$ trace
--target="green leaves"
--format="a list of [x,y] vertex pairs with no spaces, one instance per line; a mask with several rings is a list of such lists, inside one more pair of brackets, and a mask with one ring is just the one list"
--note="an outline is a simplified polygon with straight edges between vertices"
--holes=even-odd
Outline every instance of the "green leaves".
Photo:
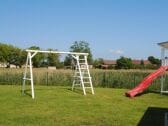
[[152,64],[159,66],[161,63],[161,61],[153,56],[149,56],[148,59]]
[[[71,47],[70,48],[70,52],[78,52],[85,53],[89,53],[88,60],[89,64],[92,64],[93,60],[93,59],[90,47],[89,48],[89,43],[85,41],[75,41]],[[65,61],[65,65],[68,65],[66,66],[71,65],[72,59],[72,58],[69,54],[65,59],[64,63]]]
[[26,52],[19,48],[15,47],[11,45],[0,43],[0,62],[5,63],[7,63],[8,67],[10,64],[13,64],[17,66],[21,67],[21,65],[23,65],[25,61],[26,57]]
[[117,68],[120,69],[129,69],[133,67],[132,60],[130,58],[122,57],[121,58],[117,60]]

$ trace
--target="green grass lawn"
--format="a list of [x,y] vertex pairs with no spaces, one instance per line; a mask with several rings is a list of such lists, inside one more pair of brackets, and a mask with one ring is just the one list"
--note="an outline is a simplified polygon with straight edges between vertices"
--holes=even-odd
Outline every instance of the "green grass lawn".
[[[148,93],[137,97],[132,99],[125,97],[124,94],[126,90],[124,89],[97,88],[95,88],[95,95],[88,94],[87,96],[83,96],[80,92],[73,92],[67,87],[42,86],[35,86],[35,97],[34,101],[29,95],[22,96],[20,91],[21,87],[19,86],[4,86],[0,85],[0,126],[136,126],[139,122],[143,116],[145,112],[149,107],[166,108],[168,107],[168,96],[155,93]],[[26,92],[30,94],[30,91]]]

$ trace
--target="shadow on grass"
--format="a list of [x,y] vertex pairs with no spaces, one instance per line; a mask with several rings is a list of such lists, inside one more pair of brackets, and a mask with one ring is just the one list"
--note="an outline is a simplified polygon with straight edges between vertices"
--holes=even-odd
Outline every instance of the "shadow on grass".
[[[83,92],[82,87],[78,87],[74,88],[73,92],[72,89],[72,87],[59,87],[57,88],[62,89],[66,91],[78,94],[83,95]],[[32,97],[31,93],[31,89],[27,89],[25,90],[23,95],[26,95]],[[40,91],[45,90],[55,90],[55,88],[51,88],[47,89],[49,88],[46,89],[42,88],[44,89],[38,88],[36,89],[35,90],[35,91],[39,91],[42,90]],[[86,90],[86,94],[92,94],[91,91]],[[19,91],[22,93],[22,90]]]
[[154,93],[164,95],[168,96],[168,93],[162,93],[159,91],[147,91],[150,93]]
[[32,97],[31,92],[31,90],[30,89],[26,89],[23,94],[22,90],[19,91],[22,93],[22,95],[26,95],[30,97]]
[[[68,88],[66,89],[72,92],[73,92],[74,92],[78,94],[84,95],[83,92],[82,87],[77,87],[73,89],[73,91],[72,90],[72,88]],[[92,94],[90,91],[86,90],[86,94]]]
[[153,91],[145,90],[147,91],[143,91],[142,93],[136,95],[136,97],[139,97],[146,94],[152,93],[157,94],[164,95],[168,96],[168,93],[160,93],[160,91]]
[[74,88],[72,91],[72,88],[67,88],[67,90],[73,92],[77,94],[83,95],[83,90],[79,88]]
[[137,126],[168,126],[168,108],[163,108],[149,107],[144,114]]

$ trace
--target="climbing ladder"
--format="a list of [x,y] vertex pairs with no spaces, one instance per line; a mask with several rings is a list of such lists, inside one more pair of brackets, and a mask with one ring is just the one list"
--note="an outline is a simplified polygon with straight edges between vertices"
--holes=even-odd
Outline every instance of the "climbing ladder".
[[92,94],[94,94],[93,86],[92,81],[92,79],[90,73],[88,64],[87,59],[87,55],[82,56],[78,55],[74,56],[73,54],[73,56],[76,60],[75,70],[73,83],[72,85],[72,89],[73,91],[75,87],[78,86],[82,87],[83,91],[83,94],[86,95],[86,89],[91,89]]

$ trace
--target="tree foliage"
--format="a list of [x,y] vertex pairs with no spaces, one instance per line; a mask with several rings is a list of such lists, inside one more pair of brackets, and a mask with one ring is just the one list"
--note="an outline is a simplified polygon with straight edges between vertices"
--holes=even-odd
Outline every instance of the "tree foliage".
[[15,66],[21,67],[21,65],[23,65],[26,58],[26,52],[21,49],[17,47],[12,46],[12,45],[0,43],[0,62],[2,63],[6,63],[8,68],[11,64],[17,65]]
[[151,63],[152,64],[159,66],[161,63],[161,61],[157,58],[156,58],[153,56],[149,56],[148,59]]
[[[24,50],[20,48],[12,46],[12,45],[0,43],[0,63],[5,64],[8,66],[6,67],[10,67],[11,64],[18,66],[16,67],[21,67],[26,62],[27,52]],[[32,59],[33,67],[37,67],[50,66],[58,66],[58,67],[62,66],[62,62],[61,64],[59,60],[59,55],[57,54],[47,54],[47,55],[43,53],[37,53]],[[37,50],[40,50],[40,47],[36,46],[32,46],[27,49]],[[53,51],[56,49],[49,49],[47,50]]]
[[[36,68],[40,67],[42,59],[43,59],[43,54],[39,53],[38,53],[32,58],[33,66],[34,67],[38,67]],[[36,50],[40,50],[40,47],[36,46],[32,46],[27,49]]]
[[[70,45],[70,52],[75,52],[88,53],[89,54],[88,57],[88,63],[91,64],[92,64],[93,60],[91,50],[89,46],[89,43],[85,41],[75,41],[71,47]],[[72,62],[72,57],[69,55],[65,57],[65,59],[64,64],[68,66],[69,65],[71,65],[73,61]]]
[[65,58],[64,63],[65,66],[71,66],[73,61],[71,55],[67,55]]
[[[49,66],[56,66],[60,63],[59,58],[59,54],[55,54],[49,53],[47,57],[47,61]],[[48,49],[48,51],[58,51],[53,49],[52,49]]]
[[134,66],[133,65],[131,58],[121,57],[117,60],[117,66],[115,66],[119,69],[130,69]]
[[93,62],[93,67],[96,68],[101,68],[101,66],[103,63],[103,59],[101,58],[97,58],[99,59],[95,59]]
[[[43,53],[37,53],[37,55],[36,56],[32,58],[34,68],[35,67],[40,67],[55,66],[60,66],[59,55],[58,54],[48,53],[47,54]],[[28,49],[39,50],[40,50],[40,47],[36,46],[33,46]],[[46,50],[48,51],[58,51],[55,49],[50,49],[52,48],[48,49]]]

